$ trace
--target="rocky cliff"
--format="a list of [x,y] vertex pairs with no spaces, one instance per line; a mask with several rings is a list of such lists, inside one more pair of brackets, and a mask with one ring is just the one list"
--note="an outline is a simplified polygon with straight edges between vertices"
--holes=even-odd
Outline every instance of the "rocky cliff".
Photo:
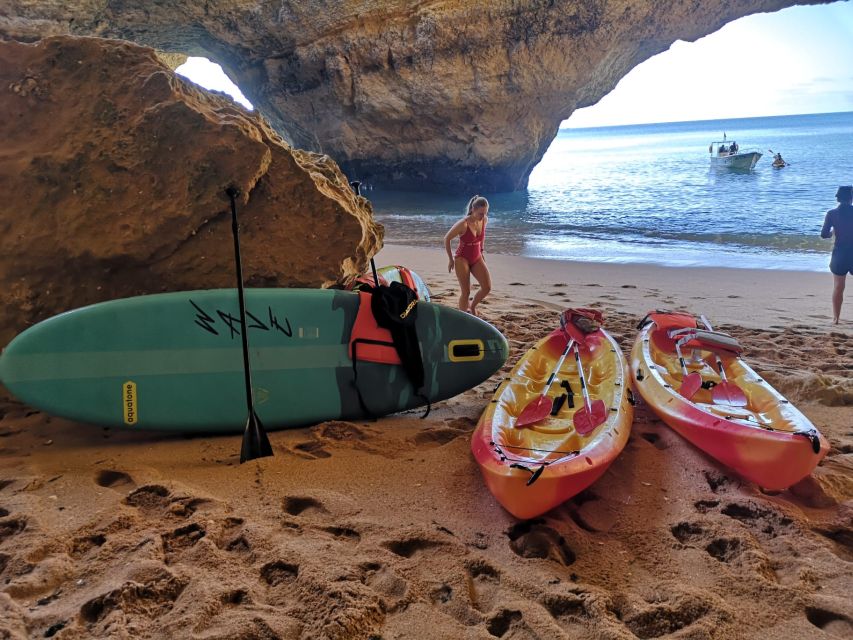
[[70,3],[60,0],[6,0],[0,11],[0,37],[29,40],[55,33],[107,36],[140,42],[164,51],[204,55],[220,63],[245,94],[294,146],[330,154],[349,176],[396,188],[490,192],[525,188],[529,174],[556,135],[559,124],[577,108],[594,104],[638,63],[668,48],[675,39],[694,40],[741,16],[820,1],[766,0],[287,0],[277,2],[242,0],[147,2],[86,0]]
[[235,274],[228,185],[239,187],[244,273],[250,286],[320,286],[359,275],[381,245],[382,228],[374,222],[369,202],[354,195],[343,174],[327,156],[290,148],[259,115],[247,112],[227,97],[206,92],[179,78],[147,48],[121,41],[59,36],[28,44],[0,42],[0,262],[0,345],[31,323],[65,310],[103,300],[164,291],[235,286]]

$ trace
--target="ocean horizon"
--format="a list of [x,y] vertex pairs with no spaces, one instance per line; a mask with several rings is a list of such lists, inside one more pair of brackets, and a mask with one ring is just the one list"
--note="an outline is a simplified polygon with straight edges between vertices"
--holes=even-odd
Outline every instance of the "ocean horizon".
[[[853,112],[830,113],[574,128],[564,126],[532,174],[526,191],[485,195],[491,203],[486,245],[489,252],[556,260],[621,263],[826,271],[832,242],[818,237],[826,211],[836,205],[834,196],[837,185],[853,183],[853,158],[848,147],[853,139]],[[444,232],[462,215],[467,199],[458,195],[383,191],[369,188],[362,193],[372,201],[378,221],[385,225],[387,243],[442,248]],[[724,138],[738,142],[741,151],[755,149],[764,155],[749,172],[711,168],[708,144]],[[780,152],[790,165],[778,170],[771,166],[773,152]]]

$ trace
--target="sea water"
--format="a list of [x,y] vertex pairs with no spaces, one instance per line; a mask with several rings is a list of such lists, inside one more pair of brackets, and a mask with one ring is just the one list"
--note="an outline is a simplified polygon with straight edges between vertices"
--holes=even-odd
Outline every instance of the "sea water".
[[[832,241],[818,237],[826,211],[836,205],[834,195],[839,184],[853,184],[853,112],[575,129],[563,128],[531,175],[527,191],[501,194],[482,193],[491,201],[486,243],[487,252],[560,260],[629,263],[650,263],[675,266],[716,266],[817,271],[826,270]],[[466,197],[436,194],[385,192],[374,189],[363,192],[373,203],[378,220],[386,226],[386,243],[441,248],[445,231],[462,216]],[[728,141],[737,141],[741,151],[756,149],[764,154],[752,171],[711,168],[708,147],[711,142],[723,139],[724,132]],[[781,169],[772,168],[772,152],[780,152],[790,165]]]

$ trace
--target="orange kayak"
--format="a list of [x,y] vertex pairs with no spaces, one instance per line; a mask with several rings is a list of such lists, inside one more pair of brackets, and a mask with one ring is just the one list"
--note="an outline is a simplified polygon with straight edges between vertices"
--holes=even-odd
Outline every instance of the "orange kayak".
[[[780,490],[789,487],[808,475],[827,453],[829,445],[810,421],[785,398],[743,361],[740,346],[730,335],[699,328],[696,319],[688,313],[651,312],[642,323],[631,354],[631,366],[637,389],[644,400],[661,419],[687,440],[742,476],[768,490]],[[683,356],[683,367],[676,351],[676,343]],[[714,391],[718,385],[729,392],[721,394]],[[691,386],[689,378],[700,384]]]
[[[629,400],[627,363],[616,341],[601,328],[582,337],[582,343],[572,342],[565,331],[558,329],[541,340],[518,361],[507,379],[499,386],[480,419],[472,438],[472,452],[488,488],[503,507],[517,518],[532,518],[550,510],[589,486],[603,474],[627,443],[633,417],[633,408]],[[548,414],[539,421],[519,427],[520,416],[541,399]],[[579,371],[574,353],[561,357],[578,344],[577,352],[590,401],[586,403],[583,396]],[[590,406],[598,419],[589,423]],[[556,371],[555,379],[546,388],[546,380]],[[602,410],[595,413],[596,405]]]

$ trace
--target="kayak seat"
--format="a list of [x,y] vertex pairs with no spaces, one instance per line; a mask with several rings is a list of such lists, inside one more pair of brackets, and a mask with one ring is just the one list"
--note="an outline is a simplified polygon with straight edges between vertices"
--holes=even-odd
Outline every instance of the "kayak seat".
[[713,352],[721,352],[733,355],[739,355],[743,352],[743,348],[735,338],[728,334],[720,332],[698,329],[673,329],[668,332],[668,337],[673,340],[678,340],[689,337],[691,338],[680,345],[682,349],[701,349]]

